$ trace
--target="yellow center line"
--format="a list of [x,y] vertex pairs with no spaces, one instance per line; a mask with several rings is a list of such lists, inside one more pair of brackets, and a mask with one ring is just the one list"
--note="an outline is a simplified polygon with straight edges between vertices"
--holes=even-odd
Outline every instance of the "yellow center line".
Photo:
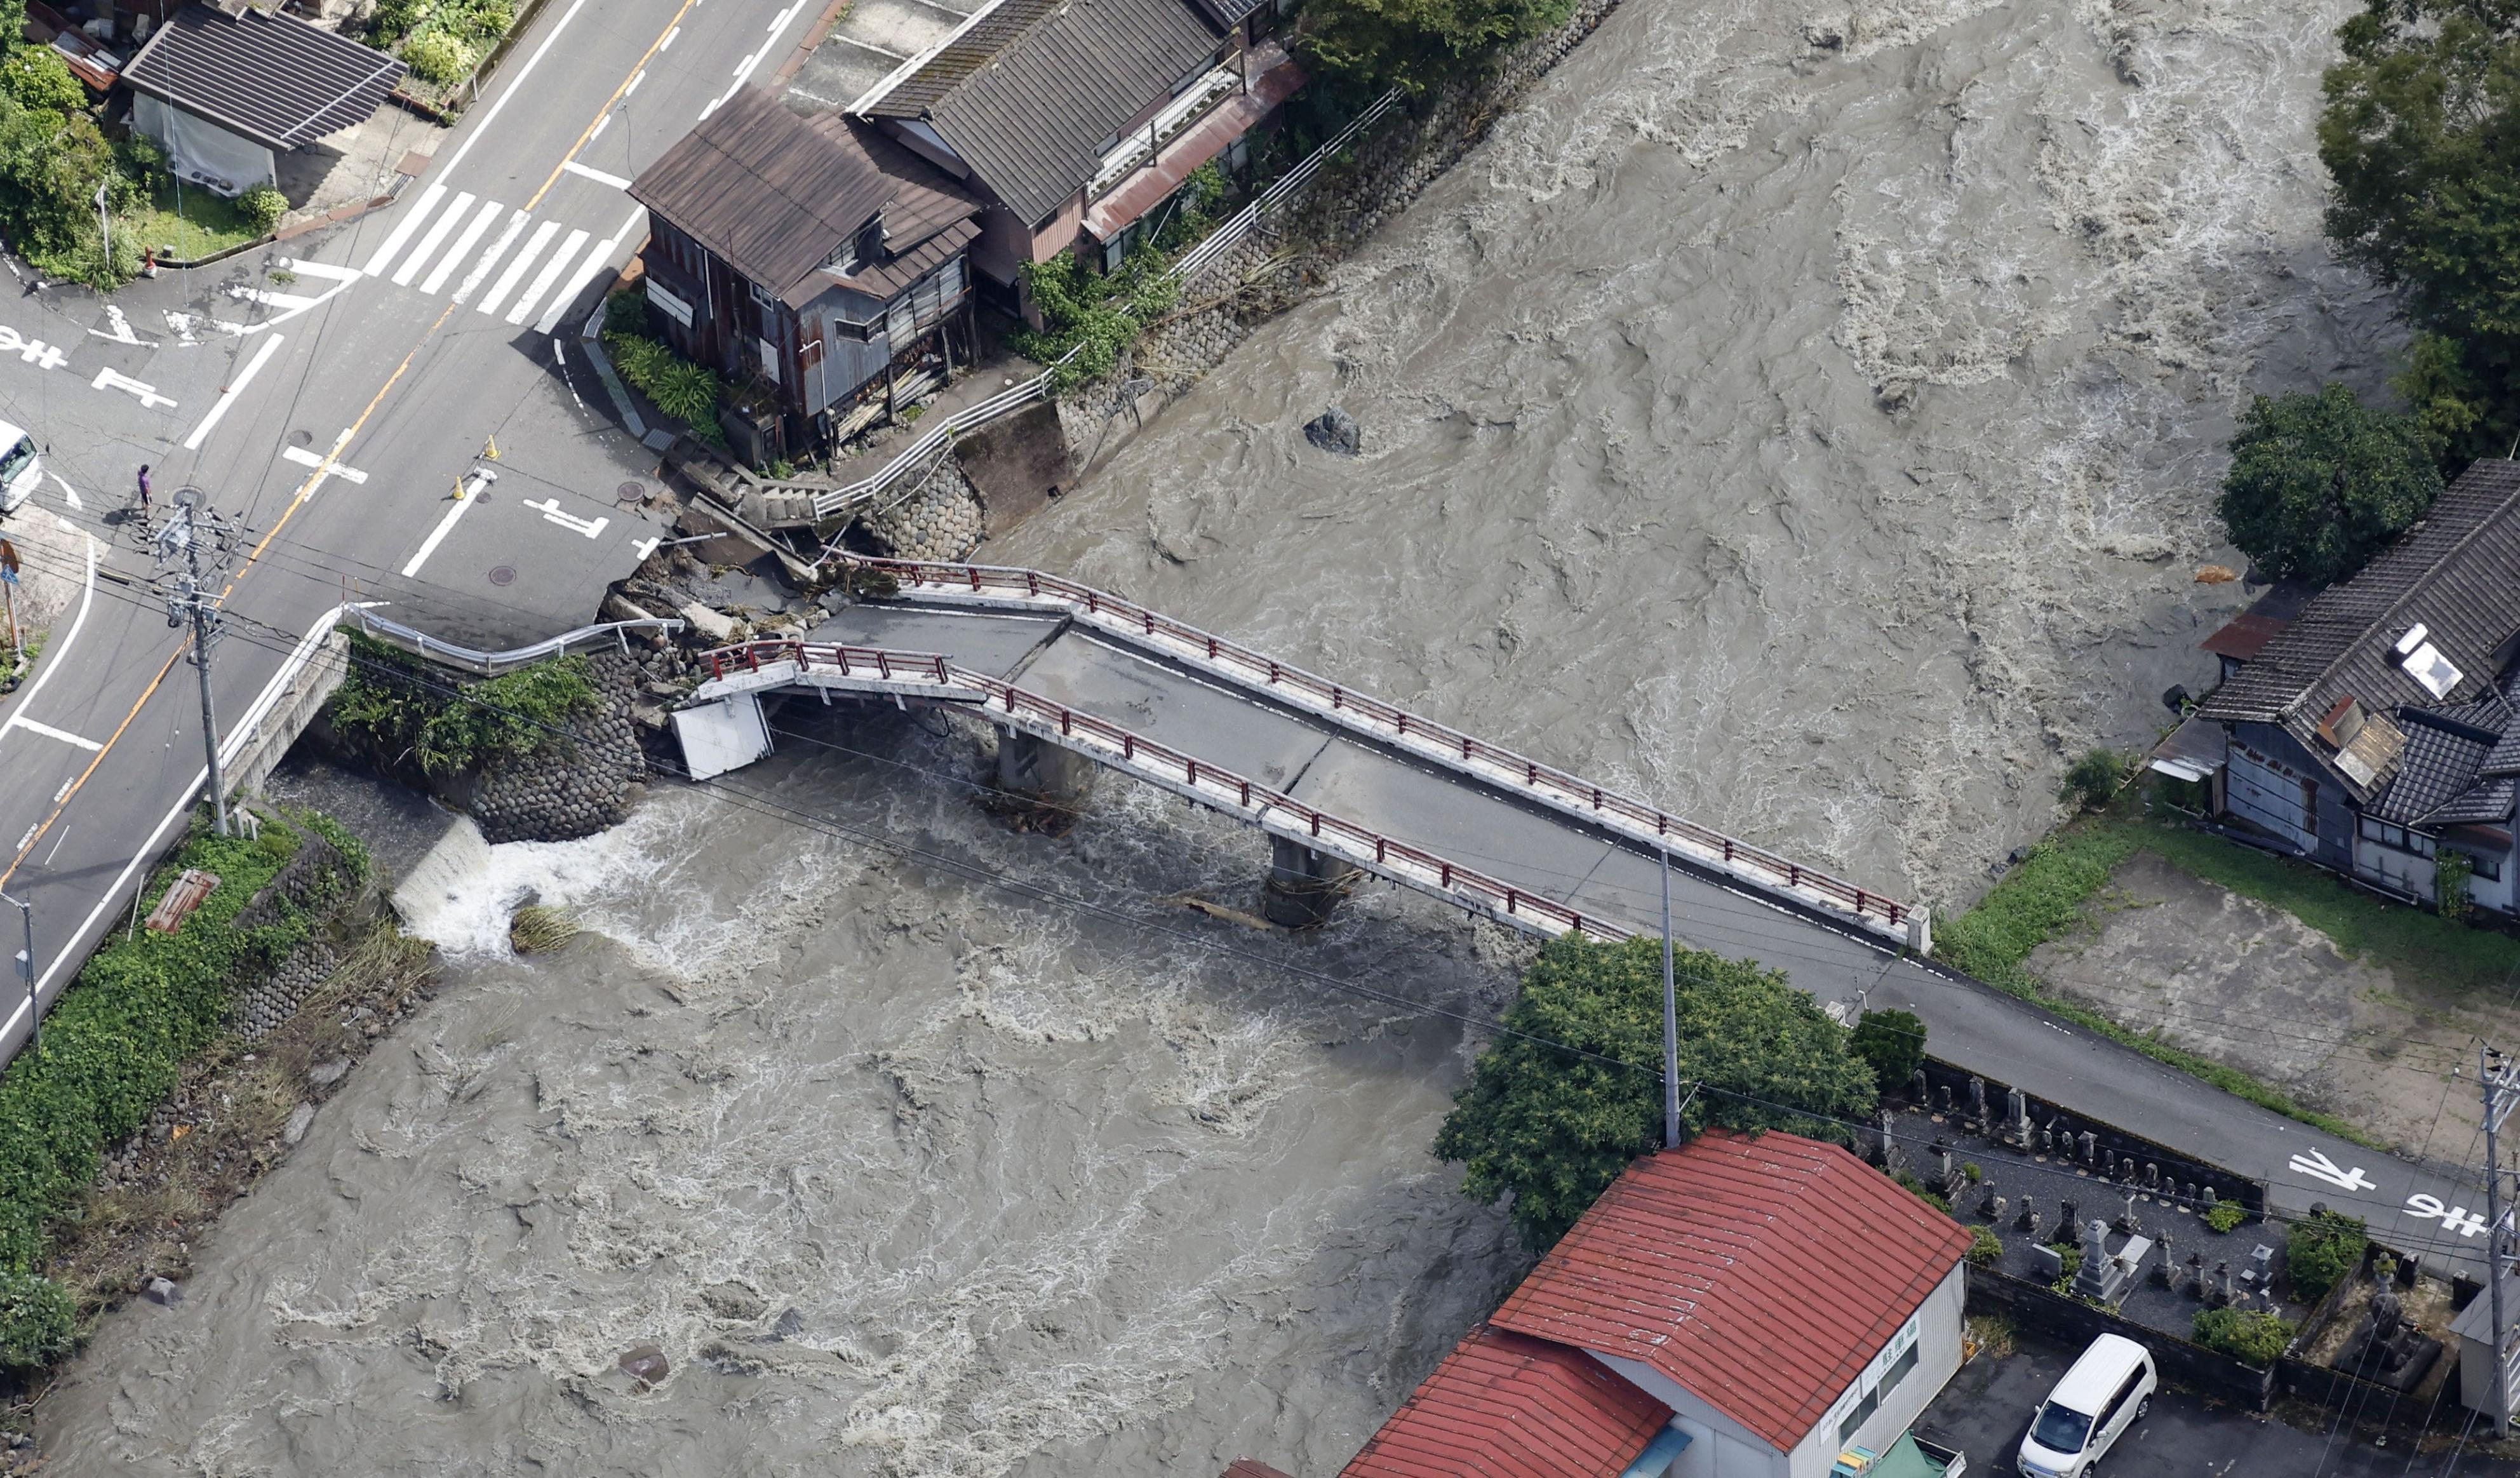
[[562,176],[567,164],[591,139],[597,127],[625,94],[630,84],[657,54],[667,37],[682,22],[697,0],[684,0],[681,7],[589,122],[571,147],[523,207],[529,212],[534,209]]

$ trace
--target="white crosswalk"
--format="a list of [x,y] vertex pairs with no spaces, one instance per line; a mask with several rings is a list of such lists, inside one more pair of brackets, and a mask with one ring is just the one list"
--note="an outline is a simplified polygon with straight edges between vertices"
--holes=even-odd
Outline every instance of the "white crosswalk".
[[[450,195],[442,186],[426,189],[363,267],[338,270],[349,276],[380,277],[434,297],[453,284],[452,301],[516,326],[532,321],[535,333],[550,334],[572,299],[608,265],[610,256],[637,224],[639,211],[608,237],[598,239],[594,233],[464,192]],[[244,289],[241,294],[267,299],[276,295]]]

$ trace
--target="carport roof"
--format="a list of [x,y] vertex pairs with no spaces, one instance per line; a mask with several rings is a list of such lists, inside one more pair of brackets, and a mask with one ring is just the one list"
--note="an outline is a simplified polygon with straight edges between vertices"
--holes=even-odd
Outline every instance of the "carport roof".
[[286,15],[243,7],[235,15],[205,3],[177,8],[120,75],[131,86],[276,151],[290,151],[367,119],[407,70],[403,63],[377,50]]
[[1791,1451],[1954,1269],[1973,1242],[1971,1233],[1841,1147],[1775,1131],[1755,1138],[1710,1131],[1688,1144],[1636,1160],[1506,1300],[1492,1321],[1498,1326],[1649,1366],[1780,1451]]

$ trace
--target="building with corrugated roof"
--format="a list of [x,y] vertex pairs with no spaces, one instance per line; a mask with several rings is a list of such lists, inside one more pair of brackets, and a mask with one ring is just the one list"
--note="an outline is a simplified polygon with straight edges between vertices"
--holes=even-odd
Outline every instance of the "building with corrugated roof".
[[1342,1478],[1822,1478],[1836,1471],[1868,1471],[1894,1451],[1939,1472],[1938,1461],[1907,1430],[1960,1366],[1968,1232],[1841,1147],[1787,1134],[1708,1133],[1683,1146],[1637,1159],[1514,1290],[1426,1379],[1343,1470]]
[[2498,914],[2514,912],[2514,795],[2520,795],[2520,462],[2487,458],[2470,465],[2417,523],[2355,576],[2319,592],[2287,620],[2228,627],[2206,643],[2225,662],[2226,680],[2150,757],[2150,767],[2181,779],[2206,781],[2214,813],[2264,843],[2417,902],[2435,903],[2441,852],[2455,851],[2469,868],[2469,901]]

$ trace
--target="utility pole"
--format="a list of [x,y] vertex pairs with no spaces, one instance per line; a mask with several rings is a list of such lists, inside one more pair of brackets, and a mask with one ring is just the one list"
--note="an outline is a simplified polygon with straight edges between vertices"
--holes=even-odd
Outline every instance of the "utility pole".
[[0,891],[0,902],[16,907],[21,912],[23,930],[23,950],[17,958],[18,968],[24,982],[29,1017],[29,1049],[40,1046],[40,1014],[36,992],[35,955],[30,903]]
[[2486,1190],[2489,1245],[2488,1285],[2496,1365],[2492,1413],[2500,1431],[2508,1428],[2512,1415],[2510,1399],[2511,1361],[2503,1284],[2507,1253],[2501,1197],[2501,1175],[2498,1136],[2502,1123],[2520,1097],[2520,1081],[2515,1081],[2515,1065],[2498,1050],[2480,1046],[2480,1074],[2487,1165]]
[[205,592],[202,559],[204,541],[212,542],[212,581],[222,573],[233,531],[225,519],[207,508],[207,499],[199,488],[186,486],[173,493],[174,515],[158,535],[158,557],[161,565],[180,553],[185,564],[165,597],[170,627],[193,626],[194,660],[199,678],[207,782],[216,834],[231,835],[212,696],[210,647],[222,624],[217,608],[217,597]]
[[1681,1105],[1679,1092],[1676,995],[1670,903],[1670,867],[1668,850],[1657,848],[1661,861],[1661,921],[1662,943],[1664,1067],[1663,1077],[1665,1147],[1677,1147],[1681,1138]]

